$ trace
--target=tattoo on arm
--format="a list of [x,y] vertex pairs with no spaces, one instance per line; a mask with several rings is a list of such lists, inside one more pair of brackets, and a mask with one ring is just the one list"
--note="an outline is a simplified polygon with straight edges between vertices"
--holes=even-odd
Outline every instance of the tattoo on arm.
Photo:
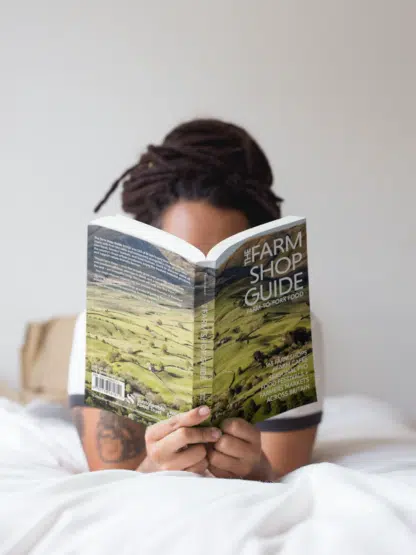
[[106,463],[117,463],[137,457],[145,449],[144,428],[141,424],[106,411],[101,410],[96,432],[96,443],[98,452],[102,461]]
[[76,427],[80,438],[82,443],[84,437],[84,417],[83,410],[85,410],[81,407],[74,407],[73,410],[73,419],[75,426]]

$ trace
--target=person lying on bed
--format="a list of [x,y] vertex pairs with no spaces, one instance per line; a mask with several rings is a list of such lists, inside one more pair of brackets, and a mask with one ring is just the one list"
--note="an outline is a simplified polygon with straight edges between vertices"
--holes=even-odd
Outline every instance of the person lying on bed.
[[[279,218],[281,199],[271,191],[273,177],[270,165],[262,149],[244,129],[232,124],[216,120],[194,120],[175,127],[159,146],[150,146],[135,165],[127,170],[113,185],[97,207],[97,212],[118,186],[123,185],[122,200],[123,210],[138,220],[161,228],[187,241],[206,253],[218,242],[247,228]],[[264,481],[273,481],[291,471],[309,463],[318,425],[322,416],[320,391],[317,402],[294,409],[255,426],[237,418],[224,421],[221,430],[194,427],[208,417],[209,408],[201,407],[146,428],[138,423],[102,410],[83,406],[86,312],[77,319],[69,373],[69,400],[90,469],[127,469],[149,472],[164,470],[182,470],[224,478],[241,478]]]

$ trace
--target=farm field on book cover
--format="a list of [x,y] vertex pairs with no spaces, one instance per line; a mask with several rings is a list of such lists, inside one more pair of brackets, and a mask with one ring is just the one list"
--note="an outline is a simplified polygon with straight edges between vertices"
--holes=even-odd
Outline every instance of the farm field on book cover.
[[224,262],[217,271],[215,319],[214,379],[212,401],[214,412],[220,420],[222,414],[238,416],[252,422],[258,422],[296,407],[316,401],[316,394],[312,340],[306,241],[306,225],[302,224],[285,231],[272,231],[266,235],[249,240],[230,253],[226,253]]
[[119,232],[90,225],[88,251],[86,389],[85,404],[103,408],[139,421],[150,423],[190,409],[192,405],[194,322],[193,316],[194,266],[175,254]]
[[[212,406],[215,423],[229,416],[239,416],[255,422],[316,400],[311,333],[305,224],[286,231],[272,231],[266,235],[247,240],[243,245],[229,249],[222,258],[216,273],[215,288],[208,297],[200,295],[204,285],[204,271],[169,251],[115,231],[97,226],[89,226],[86,385],[86,404],[103,408],[148,424],[155,422],[204,402]],[[290,237],[286,251],[270,248],[276,237]],[[213,348],[205,359],[200,355],[207,340]],[[214,283],[213,270],[207,270],[210,282]],[[296,265],[282,259],[292,260],[295,254]],[[207,333],[202,334],[205,321]]]

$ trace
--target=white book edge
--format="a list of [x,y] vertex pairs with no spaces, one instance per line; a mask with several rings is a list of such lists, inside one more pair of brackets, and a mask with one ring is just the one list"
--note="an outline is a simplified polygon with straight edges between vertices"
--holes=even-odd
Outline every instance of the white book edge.
[[296,224],[300,224],[306,221],[305,217],[293,216],[288,216],[243,231],[225,239],[213,247],[206,256],[198,249],[184,240],[162,230],[147,224],[143,223],[123,215],[117,215],[113,216],[107,216],[92,220],[88,225],[95,225],[123,233],[147,242],[175,253],[195,264],[199,264],[206,261],[214,263],[230,247],[237,246],[249,239],[263,235],[270,230],[282,231]]
[[95,225],[105,227],[150,243],[158,247],[166,249],[183,257],[196,264],[205,258],[202,252],[198,249],[184,240],[162,230],[147,224],[138,221],[123,215],[116,215],[114,216],[107,216],[93,220],[89,225]]
[[212,248],[207,255],[207,260],[216,261],[228,248],[244,243],[246,240],[261,236],[272,230],[279,231],[283,231],[291,227],[297,223],[298,224],[304,223],[307,220],[303,217],[293,216],[287,216],[277,220],[276,220],[245,230],[223,240]]

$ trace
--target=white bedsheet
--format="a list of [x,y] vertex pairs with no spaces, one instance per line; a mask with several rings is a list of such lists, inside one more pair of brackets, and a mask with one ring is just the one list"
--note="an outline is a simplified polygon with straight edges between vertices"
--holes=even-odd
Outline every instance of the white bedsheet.
[[146,475],[125,471],[85,472],[86,465],[75,430],[54,408],[35,404],[25,409],[5,400],[0,400],[1,433],[0,450],[0,554],[15,555],[93,554],[178,555],[190,554],[259,555],[283,554],[288,555],[416,555],[416,434],[398,414],[383,403],[362,397],[330,398],[325,404],[325,418],[320,430],[313,464],[295,472],[278,484],[267,484],[202,478],[184,473],[162,473]]

